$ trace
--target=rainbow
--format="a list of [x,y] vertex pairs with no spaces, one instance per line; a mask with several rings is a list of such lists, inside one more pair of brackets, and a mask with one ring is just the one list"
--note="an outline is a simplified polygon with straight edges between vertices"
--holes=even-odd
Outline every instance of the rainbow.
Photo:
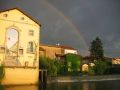
[[59,10],[55,7],[49,2],[45,0],[42,0],[45,5],[49,7],[49,9],[53,10],[55,12],[61,16],[64,20],[64,21],[70,25],[72,29],[73,28],[72,30],[74,30],[74,33],[77,34],[75,35],[80,37],[81,38],[77,38],[80,42],[81,44],[81,41],[84,46],[86,50],[88,50],[88,46],[86,41],[83,35],[80,31],[70,19],[64,15],[64,13]]

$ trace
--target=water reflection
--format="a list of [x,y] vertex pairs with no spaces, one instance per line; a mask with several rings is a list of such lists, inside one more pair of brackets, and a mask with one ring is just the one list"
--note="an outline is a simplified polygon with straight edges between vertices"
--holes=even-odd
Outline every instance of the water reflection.
[[40,84],[39,86],[39,90],[46,90],[46,84]]
[[96,90],[96,88],[95,83],[91,82],[92,83],[88,82],[90,83],[87,82],[83,82],[85,83],[82,83],[82,90],[92,90],[90,89],[95,90]]
[[89,84],[88,83],[84,83],[82,87],[84,88],[81,90],[89,90]]
[[47,85],[46,90],[120,90],[120,81],[104,81],[100,82],[88,82],[74,83],[55,83]]
[[109,81],[95,82],[88,82],[74,83],[56,83],[48,84],[47,86],[43,85],[35,86],[34,85],[30,86],[4,86],[4,87],[0,85],[0,90],[120,90],[120,81],[119,80],[117,81]]
[[[38,86],[32,85],[33,86],[28,85],[30,86],[5,86],[3,90],[39,90]],[[0,90],[1,90],[1,89],[0,88]]]

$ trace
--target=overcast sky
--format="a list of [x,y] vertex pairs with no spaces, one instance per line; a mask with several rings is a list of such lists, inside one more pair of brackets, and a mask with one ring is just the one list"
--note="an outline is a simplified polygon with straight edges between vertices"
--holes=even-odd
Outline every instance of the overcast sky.
[[41,43],[54,45],[58,43],[65,45],[71,46],[77,49],[78,49],[80,55],[88,55],[89,53],[88,48],[89,50],[90,42],[97,36],[99,36],[102,40],[106,56],[115,57],[120,57],[120,0],[0,0],[0,10],[3,10],[17,7],[18,8],[19,8],[24,12],[33,17],[34,19],[42,24],[41,35]]

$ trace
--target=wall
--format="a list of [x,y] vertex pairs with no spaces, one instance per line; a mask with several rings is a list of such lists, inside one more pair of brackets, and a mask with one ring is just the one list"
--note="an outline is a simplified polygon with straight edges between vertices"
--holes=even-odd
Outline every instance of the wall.
[[120,58],[113,58],[112,60],[112,64],[116,64],[120,65]]
[[43,51],[42,53],[40,50],[40,56],[42,56],[43,55],[43,52],[46,54],[44,54],[46,57],[52,58],[56,58],[56,54],[62,54],[62,52],[61,48],[49,46],[45,45],[47,46],[44,45],[39,46],[41,47],[46,51]]
[[[6,40],[6,33],[8,29],[12,28],[16,29],[19,33],[19,48],[22,48],[23,50],[23,55],[21,55],[18,53],[19,54],[19,58],[18,58],[22,66],[24,66],[26,61],[28,62],[28,66],[33,66],[34,61],[35,57],[35,53],[37,56],[36,66],[38,66],[39,52],[39,39],[40,31],[39,33],[40,27],[38,24],[31,20],[32,19],[28,17],[16,9],[13,10],[11,10],[4,12],[0,13],[0,37],[1,35],[0,42],[0,46],[4,46],[5,48],[6,42],[5,44]],[[37,52],[32,53],[28,53],[27,50],[27,46],[29,41],[34,41],[37,45],[37,50],[36,50]],[[29,30],[34,30],[34,36],[29,36],[28,34]],[[5,57],[5,53],[0,53],[0,59],[3,61]],[[7,13],[7,17],[4,17],[4,15],[6,15]]]
[[73,50],[65,49],[65,54],[72,53],[73,54],[77,54],[77,50]]
[[5,68],[5,76],[2,82],[2,84],[7,85],[15,85],[30,84],[34,84],[38,83],[39,78],[38,80],[39,76],[39,69],[35,68],[37,69],[31,68]]

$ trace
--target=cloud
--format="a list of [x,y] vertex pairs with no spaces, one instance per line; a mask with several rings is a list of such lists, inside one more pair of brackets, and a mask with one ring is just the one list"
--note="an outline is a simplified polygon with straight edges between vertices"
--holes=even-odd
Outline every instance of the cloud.
[[[119,49],[120,43],[120,39],[119,41],[120,35],[120,11],[119,13],[120,5],[120,1],[118,0],[74,0],[76,1],[70,0],[8,0],[0,0],[0,10],[16,7],[17,7],[21,9],[28,14],[34,18],[42,24],[41,37],[41,41],[42,43],[51,44],[62,43],[60,44],[69,45],[74,47],[83,55],[88,55],[88,47],[90,42],[97,36],[98,36],[102,39],[103,45],[105,49],[105,55],[110,56],[120,56],[120,47]],[[71,25],[68,21],[72,23],[77,29],[77,30],[72,26]],[[69,20],[67,21],[64,19],[63,14]],[[86,48],[85,41],[88,45]],[[60,11],[63,15],[60,14]]]

